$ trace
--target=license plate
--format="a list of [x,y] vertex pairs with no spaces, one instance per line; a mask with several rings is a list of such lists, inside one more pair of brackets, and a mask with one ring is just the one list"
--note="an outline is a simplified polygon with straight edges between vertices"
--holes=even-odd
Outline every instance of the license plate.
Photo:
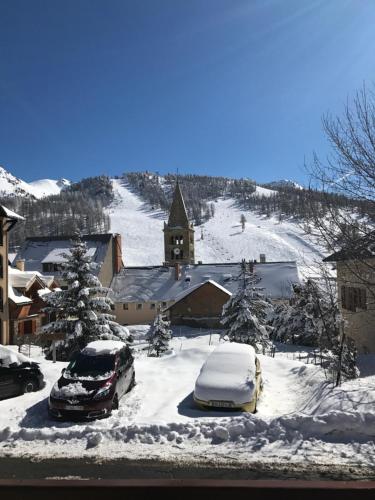
[[64,405],[63,409],[66,410],[80,411],[84,411],[85,410],[84,406],[67,405]]
[[223,401],[210,401],[210,404],[211,406],[220,407],[230,408],[234,406],[233,405],[231,402]]

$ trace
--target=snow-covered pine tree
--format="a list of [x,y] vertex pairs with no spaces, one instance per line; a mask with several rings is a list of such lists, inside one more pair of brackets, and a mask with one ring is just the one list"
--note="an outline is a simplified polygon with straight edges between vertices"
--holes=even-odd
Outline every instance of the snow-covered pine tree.
[[258,352],[269,345],[269,329],[266,324],[266,319],[268,311],[270,307],[270,303],[266,301],[261,288],[256,287],[257,279],[253,272],[250,269],[250,265],[243,260],[241,264],[241,270],[238,278],[240,283],[237,293],[224,305],[223,309],[221,322],[225,329],[225,334],[231,342],[236,342],[249,344],[253,346]]
[[65,333],[65,339],[60,345],[59,354],[60,358],[68,358],[71,352],[82,348],[93,340],[106,339],[126,340],[129,334],[127,329],[115,322],[115,317],[111,314],[112,300],[106,296],[109,289],[102,286],[98,278],[91,273],[91,259],[87,254],[87,247],[78,231],[74,236],[69,254],[62,254],[66,261],[61,264],[62,268],[61,277],[68,287],[64,290],[52,292],[44,297],[48,305],[44,311],[56,319],[44,326],[42,331],[48,333]]
[[349,337],[345,335],[342,335],[341,339],[337,339],[331,349],[324,349],[322,353],[325,360],[324,366],[330,375],[335,386],[339,386],[342,380],[348,380],[356,378],[359,376],[359,371],[357,367],[357,349],[354,341]]
[[161,313],[159,312],[156,317],[147,334],[146,339],[149,343],[148,355],[151,356],[156,354],[157,358],[162,353],[169,349],[169,342],[171,338],[170,322],[164,319]]
[[306,283],[293,285],[294,296],[291,305],[283,304],[276,307],[274,313],[271,323],[274,329],[273,338],[281,342],[318,347],[321,349],[331,349],[335,343],[339,335],[339,312],[336,301],[331,300],[329,295],[312,280],[308,280]]

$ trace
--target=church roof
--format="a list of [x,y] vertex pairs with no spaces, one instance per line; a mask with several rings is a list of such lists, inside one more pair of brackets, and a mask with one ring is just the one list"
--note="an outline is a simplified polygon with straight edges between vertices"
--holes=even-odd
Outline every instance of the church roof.
[[189,221],[181,189],[178,181],[177,181],[172,203],[170,210],[168,222],[168,227],[189,227]]
[[[159,266],[145,267],[129,267],[122,270],[119,274],[114,276],[111,285],[112,290],[111,297],[116,303],[133,302],[164,301],[177,300],[181,295],[194,287],[210,280],[214,281],[231,293],[236,293],[239,284],[238,277],[240,270],[241,263],[205,264],[181,265],[181,275],[179,280],[175,280],[175,268]],[[258,280],[257,287],[264,288],[263,292],[267,297],[275,299],[289,299],[292,295],[291,283],[299,283],[296,261],[290,262],[272,262],[255,264],[254,270]]]

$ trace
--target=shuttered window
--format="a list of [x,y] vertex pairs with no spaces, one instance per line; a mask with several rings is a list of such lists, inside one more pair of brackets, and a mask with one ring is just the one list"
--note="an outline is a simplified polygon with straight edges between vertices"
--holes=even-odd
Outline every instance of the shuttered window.
[[367,308],[367,298],[366,289],[357,287],[345,286],[341,286],[341,302],[342,308],[350,311],[355,312],[359,309],[366,310]]

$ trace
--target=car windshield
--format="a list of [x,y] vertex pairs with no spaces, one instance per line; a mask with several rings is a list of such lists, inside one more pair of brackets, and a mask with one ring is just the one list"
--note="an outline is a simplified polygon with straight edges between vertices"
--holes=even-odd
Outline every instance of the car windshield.
[[66,373],[75,377],[96,377],[113,371],[115,367],[115,356],[111,355],[95,356],[90,356],[79,354],[78,357],[70,362],[67,368]]

